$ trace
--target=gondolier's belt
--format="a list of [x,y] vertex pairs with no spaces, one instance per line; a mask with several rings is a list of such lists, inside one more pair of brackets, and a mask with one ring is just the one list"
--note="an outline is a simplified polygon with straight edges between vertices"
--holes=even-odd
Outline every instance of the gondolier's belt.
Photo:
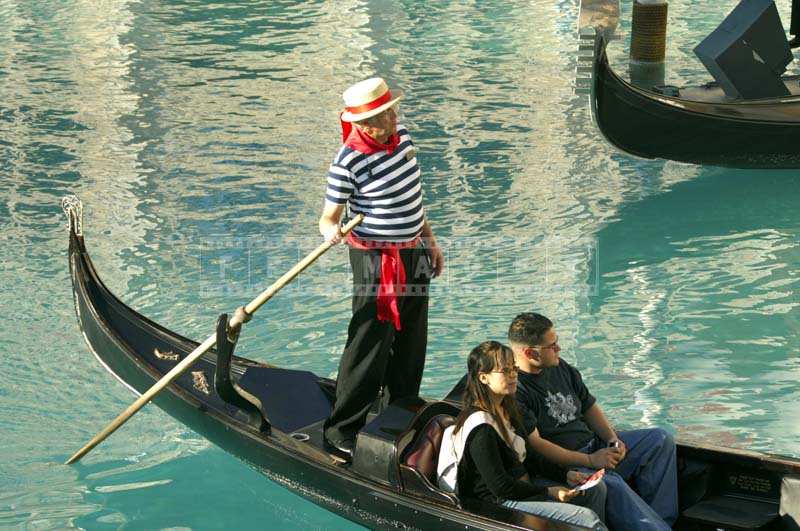
[[379,321],[387,321],[393,323],[397,331],[401,331],[401,323],[397,296],[406,283],[406,274],[404,265],[400,257],[400,249],[416,248],[420,241],[420,236],[409,242],[392,242],[363,240],[357,237],[351,232],[348,236],[347,243],[353,248],[361,250],[370,250],[379,249],[381,253],[380,280],[377,298],[377,317]]

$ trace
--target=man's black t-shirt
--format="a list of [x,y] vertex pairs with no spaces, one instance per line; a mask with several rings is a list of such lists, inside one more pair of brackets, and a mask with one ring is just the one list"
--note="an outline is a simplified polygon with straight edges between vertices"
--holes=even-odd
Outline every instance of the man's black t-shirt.
[[530,434],[537,426],[541,437],[569,450],[578,450],[586,446],[595,435],[583,420],[583,415],[595,402],[594,396],[590,394],[581,377],[580,372],[562,359],[557,367],[545,368],[538,375],[519,371],[516,397],[525,428]]

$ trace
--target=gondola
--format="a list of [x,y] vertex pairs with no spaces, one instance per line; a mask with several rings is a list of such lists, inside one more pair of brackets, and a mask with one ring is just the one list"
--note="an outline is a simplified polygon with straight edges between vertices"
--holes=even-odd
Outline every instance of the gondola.
[[[335,382],[308,372],[272,366],[233,355],[235,343],[229,336],[226,315],[217,322],[217,344],[188,371],[171,383],[153,402],[165,412],[284,487],[341,516],[371,528],[468,529],[579,529],[490,504],[463,500],[435,488],[432,475],[442,430],[458,412],[458,384],[444,400],[410,399],[372,413],[359,434],[351,463],[327,451],[322,440],[322,425],[331,408]],[[679,450],[681,505],[686,509],[677,529],[725,528],[734,517],[735,529],[791,529],[780,510],[800,517],[800,461],[731,449],[681,444]],[[69,260],[76,312],[85,340],[98,361],[125,386],[138,393],[144,392],[198,345],[135,312],[112,294],[99,278],[85,246],[80,203],[73,199],[65,206],[69,219]],[[759,523],[762,527],[740,527],[743,521]]]
[[697,87],[680,88],[669,86],[647,88],[636,86],[625,80],[612,69],[607,54],[608,32],[598,32],[595,36],[590,97],[592,117],[601,133],[609,143],[627,154],[649,159],[658,158],[698,164],[737,168],[764,169],[800,169],[800,76],[787,76],[782,79],[791,95],[787,97],[752,100],[730,100],[717,82],[713,82]]

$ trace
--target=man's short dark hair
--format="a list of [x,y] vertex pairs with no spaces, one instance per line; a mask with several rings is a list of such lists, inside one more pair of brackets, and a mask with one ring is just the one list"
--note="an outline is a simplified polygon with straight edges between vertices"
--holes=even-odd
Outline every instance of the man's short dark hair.
[[508,339],[512,343],[531,346],[540,345],[546,332],[553,327],[553,323],[550,319],[540,314],[531,312],[527,312],[518,315],[512,321],[508,333]]

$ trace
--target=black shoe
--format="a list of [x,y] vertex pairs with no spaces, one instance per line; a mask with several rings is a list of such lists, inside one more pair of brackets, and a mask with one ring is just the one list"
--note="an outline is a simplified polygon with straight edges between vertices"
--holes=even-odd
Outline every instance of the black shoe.
[[789,42],[789,47],[791,48],[795,48],[800,47],[800,36],[794,36]]
[[352,458],[353,450],[355,444],[353,440],[346,439],[344,440],[336,440],[338,441],[331,440],[326,437],[324,440],[326,445],[331,450],[348,458]]

